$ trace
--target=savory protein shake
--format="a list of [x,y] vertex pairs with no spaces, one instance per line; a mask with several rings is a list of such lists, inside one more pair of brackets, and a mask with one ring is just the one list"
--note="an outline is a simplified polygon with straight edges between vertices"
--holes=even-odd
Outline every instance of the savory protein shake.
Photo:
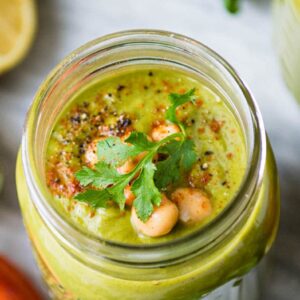
[[[255,266],[269,248],[276,232],[278,217],[277,178],[272,154],[266,143],[264,133],[250,96],[240,82],[235,86],[224,69],[220,70],[214,53],[200,45],[165,33],[155,32],[142,33],[129,31],[103,40],[103,47],[122,47],[110,56],[110,50],[96,50],[98,43],[86,46],[87,54],[82,48],[72,56],[73,61],[56,69],[42,89],[30,112],[17,168],[18,191],[26,225],[45,279],[56,299],[156,299],[212,299],[214,291],[226,300],[239,286],[234,279],[239,278]],[[186,58],[180,51],[175,55],[165,44],[178,42],[182,48],[193,47],[212,62],[207,66],[197,65],[198,73],[180,65],[178,61]],[[160,60],[158,44],[165,62],[170,54],[171,63],[167,64]],[[238,294],[231,300],[252,298],[238,298]],[[190,63],[198,61],[194,57]],[[157,45],[152,42],[157,38]]]

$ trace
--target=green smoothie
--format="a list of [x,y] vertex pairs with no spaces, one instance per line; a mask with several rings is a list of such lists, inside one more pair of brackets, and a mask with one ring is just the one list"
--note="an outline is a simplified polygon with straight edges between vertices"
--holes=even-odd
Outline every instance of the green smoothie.
[[[173,242],[189,237],[198,230],[207,228],[232,202],[243,182],[246,173],[248,156],[244,132],[236,115],[220,92],[208,83],[179,70],[162,67],[135,66],[122,69],[96,79],[78,91],[53,123],[51,133],[46,145],[44,171],[46,184],[51,196],[49,201],[64,219],[87,235],[128,246],[155,246],[155,243],[170,244],[169,250],[172,255],[179,251]],[[212,241],[209,250],[200,250],[177,261],[165,261],[161,264],[139,265],[139,261],[126,263],[107,258],[102,252],[95,258],[88,249],[77,248],[63,241],[64,237],[54,233],[53,228],[44,222],[33,201],[20,156],[17,165],[17,187],[25,224],[33,245],[37,260],[47,283],[56,299],[107,300],[121,299],[126,300],[197,300],[216,288],[220,288],[220,295],[232,295],[222,285],[232,280],[228,287],[233,288],[241,283],[238,279],[256,265],[269,249],[275,237],[278,222],[279,198],[275,163],[268,145],[263,178],[242,214],[233,223],[232,230],[228,230],[219,241]],[[176,220],[170,228],[154,237],[140,232],[136,228],[146,226],[156,213],[165,207],[165,196]],[[132,202],[118,203],[112,199],[103,198],[106,189],[110,191],[128,177],[128,185],[134,193]],[[181,201],[187,194],[181,191],[189,191],[193,203],[195,192],[204,202],[193,210],[184,211],[185,207]],[[167,137],[158,139],[155,134],[160,126],[172,126],[176,133],[167,132]],[[114,153],[117,144],[121,155],[126,156],[127,161],[106,163]],[[130,159],[133,164],[131,170],[126,173],[123,168],[129,159],[123,148],[134,153]],[[141,177],[148,186],[152,183],[152,188],[145,191],[141,185]],[[85,193],[101,195],[102,199],[96,198],[88,199]],[[200,210],[206,213],[201,219],[192,219]],[[169,158],[167,173],[161,168]],[[153,209],[144,217],[145,207]],[[170,108],[176,102],[179,106],[170,112]],[[141,153],[135,152],[139,140]],[[158,171],[167,176],[159,177]],[[155,200],[148,198],[155,193]],[[111,152],[104,151],[109,145]],[[171,178],[166,185],[165,178]],[[178,147],[185,144],[184,150]],[[134,212],[137,217],[133,223]],[[178,162],[173,164],[169,160]],[[209,240],[210,236],[203,236]]]
[[[244,175],[246,167],[246,152],[242,131],[236,118],[219,95],[193,78],[181,73],[166,69],[145,69],[122,72],[113,76],[94,83],[78,93],[57,121],[54,128],[48,145],[46,167],[46,176],[49,187],[53,194],[53,200],[61,212],[76,225],[105,239],[125,243],[134,244],[153,243],[176,239],[210,222],[226,207],[238,190]],[[176,182],[168,186],[165,191],[168,198],[176,188],[194,187],[203,190],[208,196],[212,205],[212,211],[208,217],[194,224],[185,224],[179,221],[171,232],[163,237],[151,238],[137,234],[130,222],[131,211],[129,206],[122,211],[115,205],[110,205],[105,208],[94,208],[87,204],[76,201],[72,198],[82,188],[73,174],[86,165],[86,153],[94,140],[111,136],[121,136],[128,132],[136,131],[151,135],[151,131],[158,124],[164,123],[166,111],[171,104],[168,96],[172,93],[182,94],[195,88],[195,103],[189,102],[178,108],[176,113],[185,126],[187,135],[195,144],[196,160],[188,171]]]

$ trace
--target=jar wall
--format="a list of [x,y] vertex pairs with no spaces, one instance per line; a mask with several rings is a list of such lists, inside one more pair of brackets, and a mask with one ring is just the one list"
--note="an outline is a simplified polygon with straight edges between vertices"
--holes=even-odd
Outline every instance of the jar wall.
[[[30,236],[37,260],[50,290],[56,299],[64,299],[111,300],[121,298],[125,300],[155,299],[160,300],[191,300],[206,299],[255,300],[255,292],[247,293],[247,288],[256,289],[250,285],[254,275],[243,276],[256,266],[271,246],[277,230],[279,210],[278,182],[275,163],[269,144],[267,148],[267,157],[265,161],[265,135],[260,114],[249,92],[234,70],[214,52],[193,40],[168,32],[146,32],[134,31],[129,33],[120,33],[91,42],[68,57],[50,74],[38,92],[28,117],[22,147],[24,152],[19,157],[17,167],[17,187],[25,225]],[[230,209],[210,227],[210,231],[185,239],[185,243],[172,243],[154,253],[145,247],[138,252],[122,247],[108,245],[102,241],[93,239],[77,231],[51,208],[51,197],[44,181],[44,151],[53,123],[74,92],[94,78],[114,69],[131,65],[148,63],[153,60],[157,64],[166,64],[197,74],[223,95],[243,128],[248,151],[249,170],[247,177]],[[151,258],[155,256],[155,262],[147,260],[150,252]]]
[[[246,276],[239,287],[236,283],[241,277],[256,265],[269,249],[274,239],[278,225],[279,203],[278,184],[275,163],[270,148],[268,152],[263,184],[257,192],[255,204],[239,231],[229,234],[227,239],[208,253],[194,257],[186,262],[163,268],[142,270],[137,268],[127,268],[128,279],[122,275],[118,277],[118,267],[112,263],[104,260],[101,264],[101,268],[94,268],[85,263],[88,259],[88,253],[81,253],[80,257],[75,257],[66,245],[62,246],[42,220],[35,207],[29,194],[28,187],[23,172],[21,156],[19,156],[17,166],[17,188],[25,225],[31,240],[37,260],[46,282],[55,299],[66,299],[111,300],[121,298],[125,300],[145,300],[149,299],[165,300],[198,299],[212,291],[214,291],[203,299],[255,300],[255,293],[246,295],[254,298],[246,298],[241,291],[249,286],[251,275]],[[154,272],[161,275],[161,280],[148,280]],[[227,285],[223,286],[227,281]]]

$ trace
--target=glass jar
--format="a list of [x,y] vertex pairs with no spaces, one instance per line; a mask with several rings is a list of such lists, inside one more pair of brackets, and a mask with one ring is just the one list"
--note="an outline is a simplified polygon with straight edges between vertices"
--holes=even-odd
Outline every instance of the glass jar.
[[275,28],[274,31],[275,43],[279,57],[284,78],[289,88],[297,100],[300,102],[300,83],[299,85],[300,77],[300,0],[273,0],[274,24]]
[[[271,247],[277,230],[279,215],[279,197],[276,167],[270,146],[267,141],[263,123],[259,110],[250,92],[231,66],[209,48],[190,38],[169,32],[138,30],[118,33],[103,37],[87,44],[72,53],[55,68],[41,86],[28,114],[17,164],[17,188],[25,225],[31,240],[37,261],[54,299],[113,300],[121,298],[125,300],[158,300],[235,299],[252,300],[258,296],[256,273],[247,273],[257,265]],[[246,143],[248,160],[246,176],[236,196],[228,206],[212,223],[192,234],[178,240],[157,245],[132,246],[105,241],[98,237],[85,234],[60,215],[53,206],[50,193],[46,186],[44,173],[45,149],[54,124],[63,109],[69,102],[72,95],[95,78],[124,67],[140,66],[142,65],[162,65],[192,73],[205,81],[208,86],[223,96],[237,118],[243,130]]]

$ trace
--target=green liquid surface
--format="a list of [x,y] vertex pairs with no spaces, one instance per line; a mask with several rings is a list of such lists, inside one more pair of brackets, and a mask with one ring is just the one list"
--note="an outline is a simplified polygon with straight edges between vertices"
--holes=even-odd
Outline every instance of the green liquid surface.
[[[211,89],[199,79],[182,72],[165,68],[150,68],[144,67],[140,69],[128,69],[104,76],[99,80],[93,82],[83,90],[78,91],[68,106],[55,123],[48,145],[46,157],[46,175],[48,186],[53,195],[52,200],[54,205],[64,217],[88,234],[92,234],[107,240],[129,244],[148,244],[165,242],[182,237],[206,225],[219,215],[235,196],[243,179],[245,173],[247,156],[242,130],[234,114],[227,106],[226,102],[218,92]],[[114,135],[120,133],[118,127],[120,120],[129,120],[133,130],[140,131],[149,134],[154,125],[165,120],[165,111],[170,106],[169,93],[183,93],[196,87],[196,104],[183,105],[178,112],[178,117],[185,124],[188,136],[195,142],[198,159],[190,172],[177,185],[170,188],[167,195],[178,187],[192,186],[203,190],[209,197],[212,203],[213,211],[209,217],[199,223],[192,225],[186,225],[179,222],[168,235],[157,238],[152,238],[139,235],[134,231],[130,221],[131,213],[129,207],[122,211],[116,206],[94,209],[83,203],[76,202],[73,197],[80,188],[74,177],[74,173],[85,165],[84,154],[90,142],[102,135],[104,131]]]

